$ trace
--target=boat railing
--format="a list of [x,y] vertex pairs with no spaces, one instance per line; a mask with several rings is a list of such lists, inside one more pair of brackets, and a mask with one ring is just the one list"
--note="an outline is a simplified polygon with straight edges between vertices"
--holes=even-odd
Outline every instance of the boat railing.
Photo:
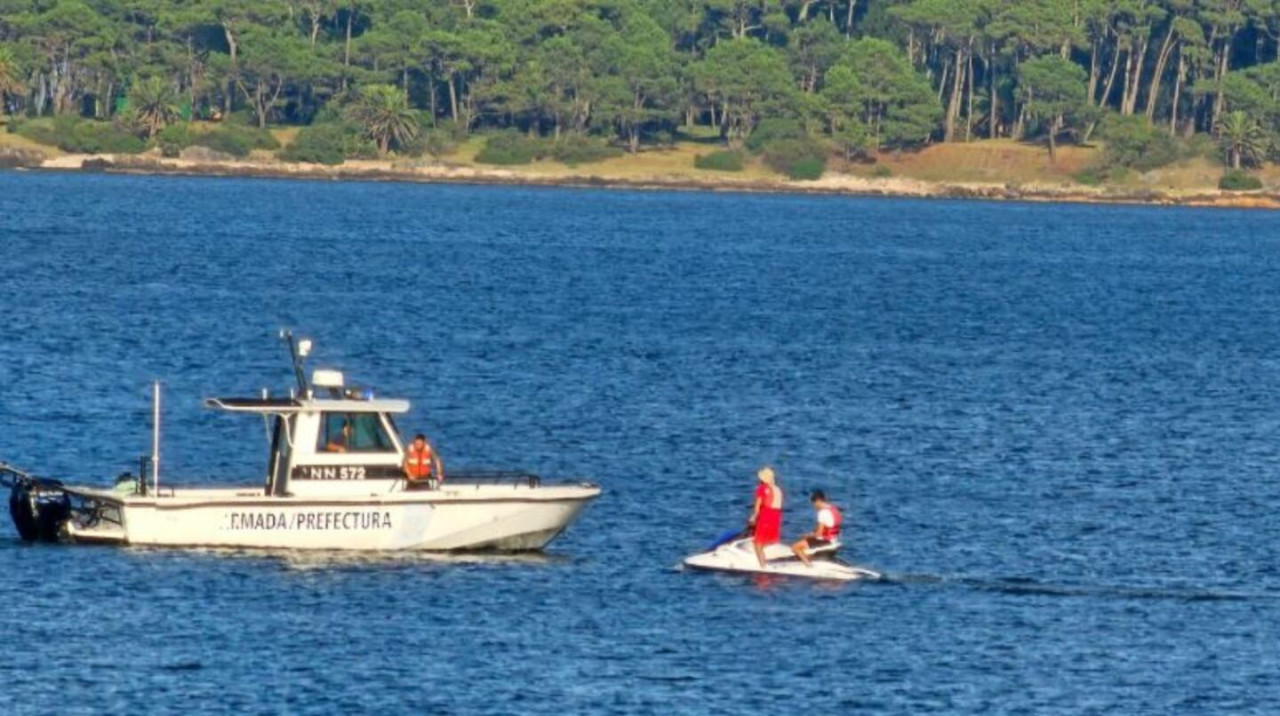
[[537,475],[526,471],[516,470],[460,469],[445,472],[445,484],[450,486],[465,485],[495,485],[512,484],[516,486],[526,485],[531,488],[539,487],[542,479]]

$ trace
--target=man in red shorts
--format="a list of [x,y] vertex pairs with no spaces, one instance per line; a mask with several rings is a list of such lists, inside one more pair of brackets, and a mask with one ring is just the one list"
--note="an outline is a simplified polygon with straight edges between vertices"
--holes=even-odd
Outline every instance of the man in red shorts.
[[767,566],[764,548],[768,545],[778,542],[780,538],[783,501],[783,491],[776,485],[774,469],[765,465],[756,473],[759,483],[755,491],[753,509],[747,526],[752,529],[754,548],[761,567]]

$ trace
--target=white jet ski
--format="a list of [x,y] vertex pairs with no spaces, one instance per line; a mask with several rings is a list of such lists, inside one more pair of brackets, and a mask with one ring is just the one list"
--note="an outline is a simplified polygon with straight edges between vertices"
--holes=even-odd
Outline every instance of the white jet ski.
[[762,568],[755,553],[751,537],[722,542],[708,551],[686,558],[683,563],[686,567],[702,570],[784,576],[836,581],[851,581],[864,579],[877,580],[882,577],[881,573],[848,564],[838,559],[837,554],[841,545],[837,542],[809,550],[811,563],[806,565],[794,555],[787,545],[776,543],[765,547],[766,566]]

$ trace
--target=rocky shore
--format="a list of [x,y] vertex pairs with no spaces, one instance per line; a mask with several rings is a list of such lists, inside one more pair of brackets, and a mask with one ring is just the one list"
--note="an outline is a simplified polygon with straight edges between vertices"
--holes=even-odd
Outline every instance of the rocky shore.
[[1280,209],[1280,192],[1168,191],[1060,183],[931,182],[899,177],[869,178],[831,172],[817,181],[793,181],[782,179],[740,178],[729,174],[712,177],[668,174],[616,175],[584,168],[579,172],[546,174],[520,169],[505,169],[427,160],[399,161],[349,161],[339,166],[223,158],[169,158],[141,155],[65,155],[50,158],[35,149],[0,148],[0,168],[52,171],[86,171],[123,174],[279,178],[340,181],[377,181],[712,191],[1055,202],[1274,209]]

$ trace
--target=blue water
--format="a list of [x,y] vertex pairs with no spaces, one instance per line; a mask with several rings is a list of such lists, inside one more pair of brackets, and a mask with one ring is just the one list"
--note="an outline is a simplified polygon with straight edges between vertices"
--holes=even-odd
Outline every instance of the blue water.
[[[22,545],[9,525],[0,528],[0,703],[7,712],[224,712],[685,713],[818,712],[1273,713],[1280,709],[1280,395],[1280,242],[1274,213],[660,193],[0,173],[0,457],[48,476],[105,482],[149,450],[148,382],[165,380],[165,481],[257,482],[266,457],[262,424],[202,409],[200,398],[287,387],[290,374],[275,330],[290,325],[316,338],[318,360],[416,405],[401,427],[430,433],[449,465],[528,467],[550,477],[588,477],[606,492],[543,559],[351,558]],[[757,465],[774,463],[789,494],[784,533],[810,528],[802,492],[821,486],[845,509],[850,557],[890,574],[889,583],[836,586],[681,573],[678,561],[744,518]]]

